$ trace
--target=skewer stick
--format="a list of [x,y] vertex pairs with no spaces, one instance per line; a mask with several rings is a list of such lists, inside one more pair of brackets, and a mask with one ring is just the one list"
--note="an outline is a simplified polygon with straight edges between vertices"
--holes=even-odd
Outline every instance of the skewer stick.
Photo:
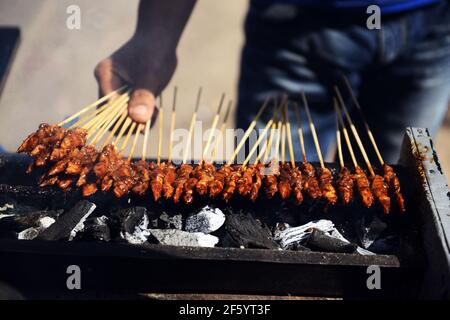
[[299,139],[299,141],[302,153],[302,158],[304,163],[307,162],[307,158],[305,146],[304,141],[302,126],[301,121],[300,112],[298,104],[294,102],[295,111],[297,123]]
[[111,99],[105,104],[99,108],[94,110],[93,112],[85,116],[70,126],[69,128],[82,127],[80,126],[87,128],[89,124],[89,123],[96,122],[93,120],[97,119],[97,116],[101,114],[105,114],[104,111],[105,111],[113,106],[118,100],[127,96],[129,96],[130,90],[128,90],[128,91],[121,95],[117,97],[115,97]]
[[183,164],[186,164],[188,155],[190,150],[192,137],[195,124],[197,115],[197,112],[199,107],[202,90],[202,87],[200,87],[198,91],[197,98],[196,107],[192,116],[192,117],[190,125],[186,147],[183,158]]
[[342,151],[341,137],[339,124],[338,115],[337,102],[335,98],[333,98],[334,105],[335,111],[335,118],[336,130],[336,134],[337,148],[339,161],[341,169],[344,168],[344,163]]
[[151,119],[147,121],[145,125],[145,129],[143,145],[141,159],[143,161],[145,161],[146,157],[147,149],[148,139],[150,127]]
[[320,164],[322,169],[326,168],[325,167],[318,139],[315,127],[313,122],[312,119],[307,101],[304,91],[302,91],[302,98],[304,103],[305,109],[310,127],[313,138],[317,152]]
[[177,92],[177,88],[175,85],[174,90],[173,103],[171,115],[170,128],[169,150],[169,154],[168,161],[170,163],[172,162],[173,152],[173,138],[175,127],[176,113],[175,108],[176,110],[176,100]]
[[125,113],[126,115],[127,101],[125,101],[122,106],[118,108],[117,113],[113,116],[111,116],[109,120],[100,128],[96,135],[93,139],[92,144],[96,144],[102,137],[112,126],[118,119],[121,115]]
[[268,129],[272,126],[274,119],[277,114],[279,110],[283,108],[282,104],[279,108],[275,108],[273,112],[272,118],[269,120],[263,130],[255,143],[244,161],[242,165],[245,169],[245,167],[250,160],[254,153],[257,149],[262,140],[264,139],[267,134]]
[[106,139],[102,146],[102,148],[106,146],[106,145],[110,143],[117,131],[121,126],[127,117],[128,116],[127,112],[122,112],[122,114],[118,121],[117,120],[116,124]]
[[116,138],[112,143],[113,145],[117,146],[117,145],[122,137],[123,135],[130,126],[132,122],[131,118],[127,117],[124,124],[123,125],[119,132],[119,133]]
[[162,93],[160,96],[160,102],[161,106],[159,112],[159,132],[158,145],[157,158],[157,162],[158,166],[160,164],[162,148],[163,136],[163,122],[164,110],[162,102]]
[[295,168],[295,158],[293,148],[292,138],[291,131],[290,121],[289,121],[287,113],[288,109],[288,104],[286,104],[284,112],[285,112],[285,117],[287,121],[286,126],[287,133],[288,145],[290,156],[290,157],[292,168]]
[[340,109],[339,110],[338,104],[336,100],[334,100],[335,104],[334,105],[336,113],[337,116],[345,138],[346,142],[352,161],[355,168],[358,168],[359,166],[356,159],[353,149],[348,132],[345,126]]
[[350,128],[355,138],[359,148],[361,152],[371,175],[372,176],[376,175],[375,174],[369,159],[366,152],[359,135],[351,119],[347,109],[340,93],[339,89],[335,86],[334,88],[338,97],[338,99],[343,110],[347,120],[350,126]]
[[342,75],[343,78],[348,90],[349,91],[353,101],[361,117],[370,140],[373,146],[379,161],[382,166],[384,165],[384,161],[382,157],[378,147],[371,130],[366,120],[361,107],[351,86],[346,76]]
[[228,104],[226,112],[224,118],[220,127],[220,132],[215,143],[210,159],[209,158],[210,163],[213,163],[220,143],[223,139],[224,134],[231,108],[233,104],[233,102],[231,99]]
[[221,97],[221,98],[218,109],[213,119],[213,121],[210,130],[205,148],[203,153],[202,155],[201,162],[202,164],[206,156],[210,146],[214,132],[217,126],[217,124],[219,120],[221,110],[225,96],[225,93],[223,93]]
[[226,164],[231,165],[234,161],[237,155],[243,146],[249,136],[256,125],[259,118],[266,108],[271,98],[272,97],[267,97],[264,102],[257,114],[254,118],[250,124],[243,137],[236,148],[232,156]]
[[140,135],[141,130],[142,130],[144,125],[143,124],[139,124],[136,129],[135,134],[132,145],[131,150],[128,157],[128,161],[130,161],[132,159],[136,146],[138,139]]
[[79,116],[84,113],[94,108],[116,94],[117,94],[126,89],[126,86],[123,86],[118,89],[114,91],[113,91],[94,102],[81,109],[80,111],[69,117],[59,123],[58,122],[58,126],[62,126],[66,124]]
[[121,152],[125,149],[128,144],[130,138],[137,124],[137,123],[133,121],[130,129],[129,130],[125,139],[122,143],[120,149],[119,147],[119,152]]
[[102,113],[102,114],[97,116],[87,124],[82,127],[89,131],[88,136],[88,137],[92,135],[94,132],[103,127],[103,125],[107,122],[117,114],[117,112],[120,112],[120,109],[125,106],[129,99],[129,95],[123,95],[112,103],[109,107],[110,109],[106,112]]
[[283,118],[281,130],[281,161],[283,165],[285,161],[285,151],[286,133],[286,123],[284,117]]
[[266,163],[268,158],[271,151],[272,146],[273,142],[273,138],[276,130],[276,125],[277,124],[273,123],[271,129],[269,137],[267,142],[267,146],[265,152],[264,159],[264,163]]
[[277,125],[277,134],[275,142],[275,161],[278,166],[279,160],[279,151],[280,145],[281,131],[282,125],[281,116],[278,120]]

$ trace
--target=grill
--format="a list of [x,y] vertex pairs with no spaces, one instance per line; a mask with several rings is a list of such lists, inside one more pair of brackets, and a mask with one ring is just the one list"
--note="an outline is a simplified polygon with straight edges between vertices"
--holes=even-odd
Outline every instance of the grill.
[[[414,297],[439,298],[449,297],[450,270],[449,241],[450,219],[450,194],[428,131],[420,128],[407,128],[399,165],[394,168],[400,177],[409,209],[403,216],[393,215],[389,217],[389,224],[399,231],[409,244],[394,254],[365,256],[357,254],[293,251],[266,249],[212,248],[180,247],[151,244],[133,245],[122,243],[82,242],[0,239],[0,279],[16,287],[28,297],[48,295],[80,295],[66,288],[67,266],[78,265],[82,271],[82,293],[106,292],[129,293],[157,292],[180,293],[285,294],[357,298]],[[0,156],[0,198],[35,207],[56,209],[72,207],[81,198],[78,192],[65,193],[51,189],[39,189],[36,185],[36,176],[28,176],[24,173],[29,162],[28,158],[15,155]],[[337,207],[326,213],[319,213],[313,218],[327,218],[343,225],[361,212],[357,205],[347,208]],[[126,199],[116,200],[112,196],[99,194],[89,199],[100,208],[129,205]],[[379,265],[381,273],[381,290],[369,290],[367,286],[368,266]],[[231,205],[234,209],[247,206],[237,201]],[[144,200],[132,199],[132,204],[153,204],[139,202]],[[256,206],[264,207],[268,204],[259,202]],[[163,209],[170,211],[176,209],[169,206]],[[287,213],[295,218],[296,211]],[[276,202],[271,204],[275,208],[279,206]]]

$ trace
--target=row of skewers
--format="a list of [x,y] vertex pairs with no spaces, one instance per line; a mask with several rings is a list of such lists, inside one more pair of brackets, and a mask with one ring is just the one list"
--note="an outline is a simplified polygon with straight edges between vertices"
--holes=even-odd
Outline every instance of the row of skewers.
[[[161,198],[172,199],[174,203],[192,203],[196,197],[222,198],[226,202],[238,195],[255,202],[260,196],[270,199],[278,195],[283,200],[292,199],[298,206],[307,198],[313,200],[322,199],[327,207],[337,204],[339,200],[346,205],[354,200],[356,191],[363,205],[369,208],[377,202],[385,213],[389,213],[392,207],[391,198],[394,197],[400,212],[405,212],[404,200],[401,193],[399,180],[392,167],[384,163],[368,123],[363,119],[368,135],[383,169],[381,175],[375,173],[356,128],[351,119],[339,89],[335,86],[336,136],[340,168],[335,179],[331,170],[325,166],[318,139],[305,94],[302,92],[302,99],[319,159],[320,167],[316,169],[307,159],[301,122],[299,106],[285,97],[278,104],[274,99],[273,115],[267,123],[242,164],[234,164],[235,160],[261,116],[269,105],[271,97],[266,100],[225,165],[219,166],[213,163],[224,132],[232,103],[229,103],[220,128],[220,135],[213,144],[212,139],[218,125],[224,98],[222,94],[200,162],[194,166],[188,163],[188,156],[202,91],[198,92],[196,105],[191,122],[181,165],[176,165],[172,158],[173,133],[175,126],[176,87],[174,93],[170,125],[169,156],[167,162],[161,161],[164,109],[161,101],[159,111],[159,134],[157,158],[156,162],[147,162],[146,158],[150,121],[144,125],[133,122],[127,115],[126,110],[130,89],[122,88],[100,99],[57,125],[42,124],[37,131],[28,136],[17,150],[35,158],[27,171],[31,172],[35,167],[45,168],[45,172],[40,179],[40,186],[57,186],[63,190],[80,187],[84,196],[89,196],[100,190],[104,192],[111,190],[119,198],[131,193],[143,196],[150,192],[155,202]],[[302,163],[296,163],[294,156],[290,122],[287,116],[288,108],[295,108],[300,145],[302,152]],[[349,127],[364,159],[369,175],[363,170],[357,161],[347,127]],[[353,174],[344,164],[341,136],[343,134],[354,168]],[[141,130],[144,134],[141,160],[132,161]],[[123,158],[121,154],[127,146],[134,132],[129,158]],[[344,78],[356,107],[362,111],[346,78]],[[286,161],[286,141],[291,162]],[[75,119],[79,119],[68,128],[63,127]]]

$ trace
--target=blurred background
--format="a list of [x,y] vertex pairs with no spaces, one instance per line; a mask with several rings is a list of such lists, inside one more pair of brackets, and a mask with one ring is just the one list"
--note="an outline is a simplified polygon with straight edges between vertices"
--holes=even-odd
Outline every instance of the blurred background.
[[[74,113],[82,107],[97,99],[97,87],[93,74],[94,67],[103,58],[109,55],[130,37],[135,27],[138,0],[75,0],[1,0],[0,5],[0,26],[18,26],[21,30],[21,41],[0,99],[0,146],[4,150],[13,152],[24,138],[43,122],[55,123]],[[179,63],[176,72],[165,93],[166,99],[171,98],[173,85],[179,86],[177,127],[188,128],[194,105],[196,91],[200,85],[204,87],[204,97],[199,118],[208,125],[212,120],[220,96],[223,91],[231,98],[235,98],[239,68],[240,52],[243,41],[242,27],[248,3],[242,0],[220,1],[200,0],[197,5],[182,38],[178,50]],[[450,174],[450,149],[448,143],[450,136],[450,113],[436,139],[437,150],[445,171]],[[66,27],[67,7],[74,4],[81,8],[81,30],[70,30]],[[150,155],[156,155],[156,143],[150,146]],[[152,131],[151,141],[155,141],[157,130]],[[169,124],[166,120],[165,133],[169,131]],[[233,117],[230,117],[229,127],[233,127]]]

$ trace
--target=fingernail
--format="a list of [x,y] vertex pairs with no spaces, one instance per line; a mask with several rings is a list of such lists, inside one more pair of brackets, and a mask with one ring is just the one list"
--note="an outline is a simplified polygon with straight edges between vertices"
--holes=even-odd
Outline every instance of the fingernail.
[[135,105],[130,108],[129,112],[135,116],[140,117],[147,117],[148,113],[148,107],[145,105]]

